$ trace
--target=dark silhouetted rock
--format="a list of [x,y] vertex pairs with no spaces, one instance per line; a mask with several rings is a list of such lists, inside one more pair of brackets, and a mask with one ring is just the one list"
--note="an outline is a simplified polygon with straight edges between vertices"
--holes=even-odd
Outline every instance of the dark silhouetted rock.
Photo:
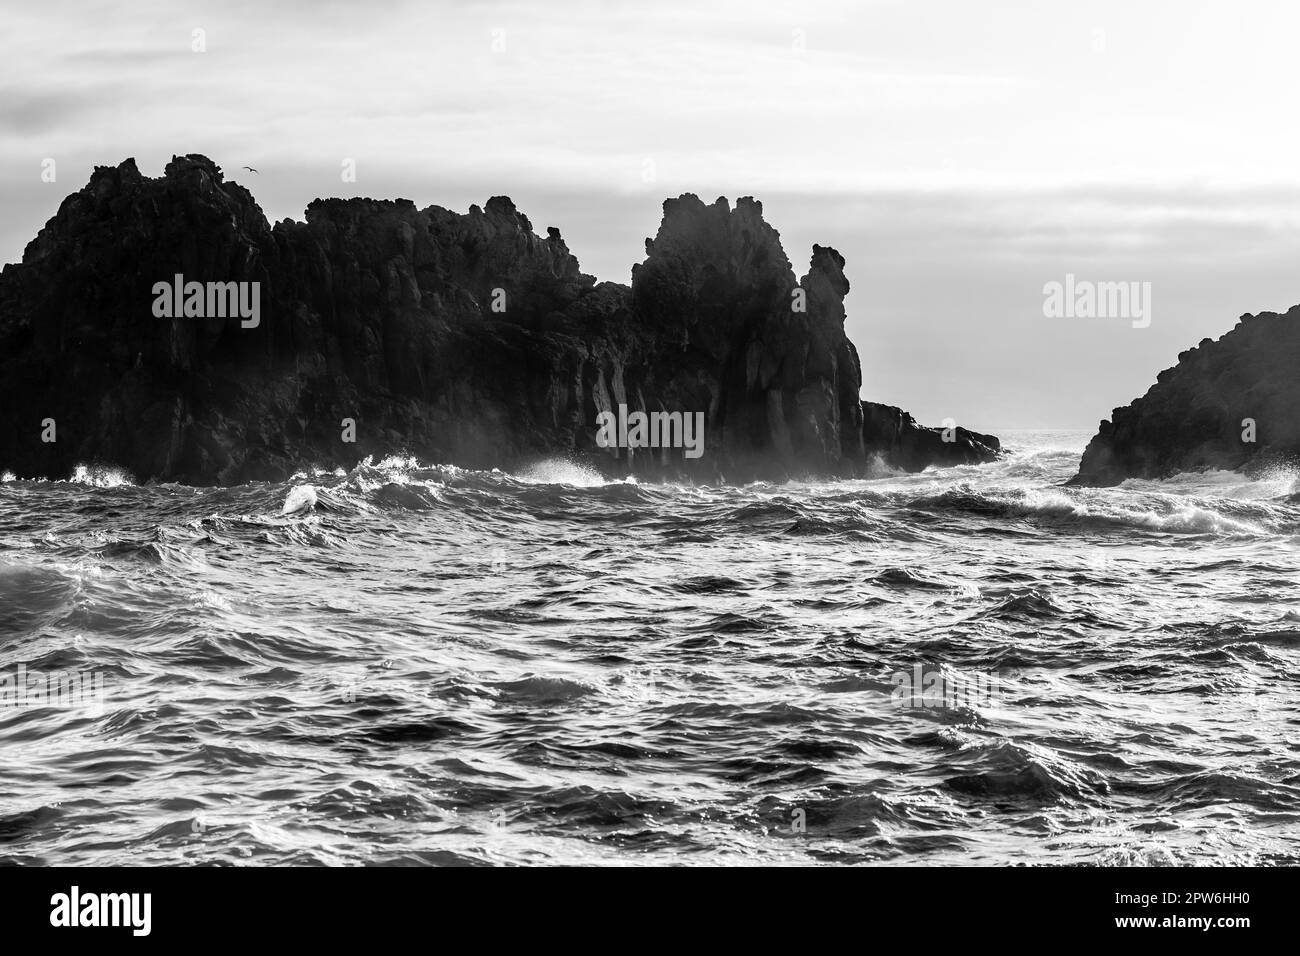
[[[899,456],[903,467],[971,460],[968,450],[933,444],[908,416],[887,441],[876,426],[864,428],[859,357],[844,333],[845,260],[832,249],[815,246],[808,273],[797,281],[778,237],[753,198],[707,205],[691,194],[665,202],[663,221],[629,287],[585,276],[555,227],[541,237],[507,197],[495,197],[463,214],[402,200],[322,199],[308,205],[305,221],[270,224],[250,193],[203,156],[174,157],[160,178],[143,177],[133,161],[96,169],[87,186],[69,197],[0,281],[0,467],[24,477],[65,477],[80,463],[121,465],[137,478],[203,484],[282,479],[299,470],[397,453],[475,468],[511,468],[554,455],[585,461],[607,472],[727,480],[863,474],[869,449]],[[704,454],[691,460],[679,450],[597,448],[597,415],[622,405],[631,411],[705,413]],[[187,281],[259,283],[261,316],[253,328],[235,317],[155,317],[153,285],[179,274]],[[40,440],[46,419],[55,421],[57,442]],[[344,442],[347,419],[355,421],[355,442]]]
[[985,463],[996,459],[1001,451],[999,439],[993,436],[970,431],[958,425],[950,429],[919,426],[910,414],[897,407],[863,401],[865,450],[869,456],[877,456],[881,464],[890,465],[911,472],[920,471],[931,465],[944,466]]
[[[1300,457],[1300,305],[1283,314],[1242,315],[1238,325],[1217,340],[1204,339],[1198,346],[1180,354],[1177,366],[1161,372],[1148,392],[1128,406],[1114,409],[1110,421],[1104,421],[1084,452],[1079,471],[1069,484],[1108,487],[1129,478],[1161,479],[1178,473],[1212,469],[1252,471]],[[1254,422],[1254,441],[1247,441],[1249,421]]]

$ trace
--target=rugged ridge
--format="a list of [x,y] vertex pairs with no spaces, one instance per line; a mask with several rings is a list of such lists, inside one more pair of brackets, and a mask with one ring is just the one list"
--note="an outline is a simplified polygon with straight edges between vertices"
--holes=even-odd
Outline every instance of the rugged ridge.
[[[1160,479],[1181,472],[1215,469],[1252,471],[1300,458],[1300,331],[1300,305],[1283,314],[1270,312],[1243,315],[1236,326],[1217,340],[1206,339],[1178,356],[1178,365],[1161,372],[1147,393],[1127,406],[1115,409],[1086,447],[1074,485],[1111,486],[1129,478]],[[1254,441],[1246,440],[1250,435],[1248,419],[1254,422]]]
[[[77,463],[122,465],[137,478],[203,484],[280,480],[306,467],[399,453],[462,466],[510,468],[556,454],[582,459],[612,474],[683,475],[708,481],[863,474],[871,452],[882,452],[903,468],[993,458],[997,440],[960,430],[955,443],[929,444],[909,416],[864,415],[858,354],[844,332],[845,260],[833,249],[815,245],[807,273],[798,280],[760,203],[750,198],[706,204],[690,193],[665,202],[662,224],[627,287],[585,275],[556,228],[541,236],[507,197],[495,197],[463,214],[406,200],[320,199],[308,205],[305,220],[269,224],[252,195],[203,155],[174,156],[160,178],[143,177],[133,160],[95,170],[87,186],[69,197],[0,281],[0,468],[24,477],[66,477]],[[705,455],[688,461],[679,449],[610,452],[595,445],[597,415],[623,404],[633,410],[705,413]],[[237,318],[155,317],[153,286],[178,274],[187,281],[260,283],[260,324],[246,329]],[[57,441],[42,441],[43,423],[53,419]],[[355,421],[355,443],[344,442],[344,419]]]

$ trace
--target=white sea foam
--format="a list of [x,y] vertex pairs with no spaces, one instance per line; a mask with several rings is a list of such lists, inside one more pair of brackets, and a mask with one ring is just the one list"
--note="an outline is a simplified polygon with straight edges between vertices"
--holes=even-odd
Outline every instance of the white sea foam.
[[294,487],[288,494],[282,510],[282,515],[293,515],[305,513],[314,508],[317,502],[317,493],[315,487],[309,484]]
[[[1109,489],[1069,491],[1059,489],[1023,488],[1010,491],[1004,499],[1011,509],[1027,516],[1038,516],[1077,521],[1090,524],[1111,524],[1171,533],[1209,533],[1256,536],[1270,534],[1263,521],[1226,513],[1210,501],[1174,494],[1149,492],[1137,494]],[[991,491],[988,497],[996,499],[1003,496]],[[1269,516],[1262,513],[1258,517],[1263,520]]]
[[80,464],[75,466],[70,482],[101,488],[109,488],[134,485],[133,477],[123,469],[113,466]]
[[1257,500],[1277,498],[1295,494],[1300,483],[1300,472],[1291,467],[1276,466],[1249,476],[1236,471],[1218,470],[1178,474],[1159,481],[1132,479],[1124,481],[1119,487],[1130,490],[1173,491],[1187,493],[1197,493],[1241,500]]
[[549,459],[530,466],[516,476],[521,481],[533,484],[561,484],[582,487],[595,487],[607,484],[607,480],[595,470],[563,459]]
[[867,478],[874,479],[897,477],[907,475],[905,471],[887,464],[879,452],[873,454],[867,464]]

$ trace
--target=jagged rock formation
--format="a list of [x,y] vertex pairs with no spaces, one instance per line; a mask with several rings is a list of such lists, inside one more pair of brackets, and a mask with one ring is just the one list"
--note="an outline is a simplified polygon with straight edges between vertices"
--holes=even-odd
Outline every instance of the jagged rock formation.
[[910,414],[897,407],[863,401],[862,406],[868,456],[878,456],[881,462],[911,472],[920,471],[930,465],[947,466],[982,463],[995,459],[1001,451],[999,439],[993,436],[971,431],[959,426],[949,429],[919,426]]
[[1157,479],[1183,472],[1218,469],[1250,471],[1300,458],[1300,347],[1300,305],[1283,314],[1269,312],[1242,316],[1237,326],[1216,340],[1205,339],[1196,347],[1179,354],[1177,366],[1163,371],[1145,395],[1127,406],[1114,409],[1110,421],[1104,421],[1086,449],[1073,485],[1111,486],[1131,477]]
[[[161,178],[143,177],[133,161],[96,169],[87,186],[70,197],[0,280],[0,467],[25,477],[65,477],[78,462],[122,465],[137,478],[202,484],[281,479],[302,468],[394,453],[471,467],[512,467],[555,454],[585,459],[611,473],[682,474],[706,480],[863,473],[869,448],[899,455],[903,467],[991,456],[997,444],[967,433],[965,452],[936,447],[864,426],[859,357],[844,333],[845,260],[833,249],[815,246],[808,274],[797,281],[776,234],[753,199],[705,204],[691,194],[664,203],[664,219],[629,287],[586,276],[554,227],[541,238],[508,198],[496,197],[464,214],[402,200],[316,199],[301,222],[269,223],[250,193],[203,156],[173,157]],[[597,415],[624,405],[633,410],[705,413],[705,454],[692,462],[678,450],[607,450],[596,447]],[[261,312],[255,325],[238,317],[156,316],[154,285],[180,274],[186,282],[259,283]],[[41,441],[47,420],[53,420],[57,441]]]

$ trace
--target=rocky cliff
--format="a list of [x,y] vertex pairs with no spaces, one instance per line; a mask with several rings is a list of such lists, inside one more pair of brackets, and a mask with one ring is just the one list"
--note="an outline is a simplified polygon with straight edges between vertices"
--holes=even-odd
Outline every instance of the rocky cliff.
[[[310,465],[350,464],[367,455],[412,454],[426,461],[506,469],[554,454],[581,458],[613,474],[684,475],[705,480],[861,474],[872,450],[898,456],[900,467],[985,459],[996,453],[996,441],[962,431],[942,446],[899,438],[916,425],[862,412],[859,357],[844,332],[845,260],[833,249],[815,246],[807,274],[798,280],[757,200],[702,202],[691,194],[665,202],[662,224],[627,287],[586,276],[554,227],[541,237],[508,198],[496,197],[464,214],[401,200],[317,199],[302,222],[269,223],[250,193],[203,156],[174,157],[160,178],[143,177],[133,161],[96,169],[87,186],[69,197],[0,282],[0,468],[25,477],[66,477],[77,463],[122,465],[136,477],[199,484],[277,480]],[[678,448],[602,448],[597,446],[597,416],[621,411],[704,413],[704,454],[691,460]],[[252,319],[213,308],[212,286],[227,283],[257,292],[258,311]],[[168,294],[160,315],[158,285],[200,283],[196,308]]]
[[1164,478],[1176,473],[1212,469],[1247,470],[1300,459],[1300,305],[1283,314],[1269,313],[1242,316],[1237,326],[1217,340],[1204,339],[1198,346],[1180,354],[1177,366],[1161,372],[1148,392],[1125,407],[1116,408],[1087,447],[1073,485],[1110,486],[1129,478]]

